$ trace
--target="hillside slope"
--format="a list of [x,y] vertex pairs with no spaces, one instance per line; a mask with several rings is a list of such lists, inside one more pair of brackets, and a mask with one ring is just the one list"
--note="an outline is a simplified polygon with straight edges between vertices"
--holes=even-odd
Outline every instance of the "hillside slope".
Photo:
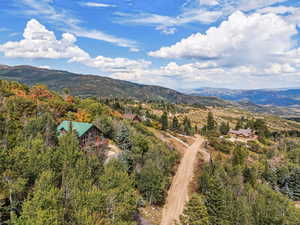
[[185,94],[171,89],[158,86],[148,85],[143,85],[121,80],[114,79],[95,75],[85,75],[72,73],[65,71],[44,69],[30,66],[14,66],[0,65],[0,80],[8,80],[17,81],[30,86],[37,84],[45,84],[52,90],[61,92],[63,88],[68,88],[72,95],[83,97],[108,97],[129,98],[143,101],[148,100],[162,100],[173,103],[195,104],[203,106],[236,107],[244,109],[252,112],[272,114],[287,117],[299,117],[300,113],[297,111],[282,107],[267,106],[257,105],[249,101],[239,102],[235,102],[221,99],[222,96],[218,97],[205,96],[205,92],[202,97],[198,94],[194,95]]
[[14,80],[29,85],[33,85],[39,83],[47,85],[51,90],[60,91],[64,88],[70,89],[71,94],[84,97],[94,96],[107,97],[112,97],[131,98],[141,100],[165,100],[174,103],[178,103],[199,104],[209,106],[223,106],[230,105],[230,103],[215,97],[211,97],[191,96],[178,92],[174,90],[158,86],[142,85],[120,80],[113,79],[106,77],[91,75],[84,75],[76,74],[64,71],[43,69],[29,66],[19,66],[11,67],[2,65],[4,66],[0,66],[0,79]]

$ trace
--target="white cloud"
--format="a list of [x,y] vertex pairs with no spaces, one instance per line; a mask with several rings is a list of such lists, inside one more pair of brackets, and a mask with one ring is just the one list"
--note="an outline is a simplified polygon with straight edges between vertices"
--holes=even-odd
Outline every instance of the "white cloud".
[[264,70],[264,73],[274,75],[280,75],[288,73],[293,73],[297,72],[296,68],[295,68],[288,64],[284,64],[272,63],[269,67]]
[[105,72],[112,73],[123,71],[129,73],[136,69],[142,69],[147,67],[152,63],[142,60],[132,60],[124,58],[111,58],[102,56],[98,56],[94,58],[90,57],[90,55],[75,44],[77,38],[72,34],[68,33],[64,33],[61,40],[57,40],[54,32],[47,30],[46,27],[40,24],[37,20],[33,19],[28,22],[23,34],[24,39],[16,42],[7,42],[0,46],[0,52],[3,52],[6,57],[18,58],[41,59],[66,59],[70,62],[77,62],[88,66],[93,67]]
[[197,33],[190,36],[169,47],[162,47],[160,50],[148,53],[150,56],[164,58],[185,58],[208,59],[215,60],[222,64],[230,65],[231,64],[258,64],[263,63],[269,59],[277,58],[277,56],[286,52],[294,46],[294,42],[292,38],[297,32],[296,27],[286,22],[281,18],[273,14],[262,15],[260,14],[246,15],[238,11],[231,15],[228,20],[221,23],[219,27],[211,27],[205,34]]
[[209,11],[201,9],[192,9],[190,10],[184,10],[179,16],[175,17],[166,16],[157,14],[144,13],[136,14],[118,13],[114,13],[120,18],[116,22],[124,24],[134,24],[149,25],[155,27],[155,29],[160,31],[165,34],[173,34],[177,31],[176,26],[180,26],[191,23],[196,22],[205,24],[209,24],[217,19],[221,16],[221,12],[213,11]]
[[103,3],[93,2],[81,2],[80,4],[84,6],[91,7],[101,8],[116,7],[115,5]]
[[212,6],[219,5],[219,4],[218,0],[198,0],[199,4],[202,5]]
[[8,42],[0,46],[0,51],[4,52],[4,55],[8,57],[21,58],[46,58],[55,59],[62,58],[83,57],[87,57],[87,53],[86,53],[78,47],[73,44],[76,42],[76,37],[71,34],[67,33],[63,34],[62,40],[57,40],[53,32],[49,31],[35,19],[33,19],[28,22],[23,34],[24,39],[18,42]]
[[177,31],[176,27],[182,26],[191,23],[210,24],[226,17],[237,11],[247,12],[256,11],[263,8],[281,3],[287,2],[289,0],[188,0],[183,4],[182,11],[176,16],[169,16],[157,14],[145,13],[134,14],[122,13],[116,13],[119,17],[117,21],[118,23],[146,25],[155,27],[155,29],[160,31],[165,34],[173,34]]
[[70,61],[75,62],[79,62],[91,67],[93,67],[106,72],[111,73],[129,73],[146,68],[151,64],[150,62],[143,60],[132,60],[125,58],[111,58],[102,56],[98,56],[94,58],[82,58],[76,59],[78,58],[74,58]]
[[76,36],[83,37],[103,41],[114,44],[121,47],[126,47],[130,49],[138,49],[138,44],[134,41],[123,38],[116,37],[99,30],[88,30],[79,25],[84,22],[77,18],[68,11],[64,9],[56,9],[52,4],[54,0],[18,0],[24,8],[22,12],[28,15],[45,18],[50,22],[54,24],[62,30],[75,34]]
[[105,33],[98,30],[89,30],[83,29],[79,27],[76,27],[72,29],[66,29],[66,31],[70,32],[76,35],[76,36],[89,38],[92,39],[104,41],[115,44],[116,45],[122,47],[126,47],[130,49],[128,50],[135,52],[139,51],[139,48],[137,47],[137,43],[134,41],[129,40],[121,38],[116,37]]
[[279,3],[287,2],[289,0],[249,0],[240,0],[240,1],[237,8],[239,10],[248,11],[256,9],[258,9],[273,5]]
[[210,27],[205,34],[197,33],[192,35],[168,47],[163,47],[157,51],[151,52],[148,54],[154,57],[177,59],[193,59],[193,63],[178,65],[175,61],[162,68],[154,74],[160,74],[168,77],[173,76],[186,86],[194,87],[205,86],[233,87],[238,84],[242,88],[263,88],[269,85],[272,87],[300,85],[300,48],[296,48],[297,44],[294,39],[294,35],[298,34],[295,24],[287,22],[281,16],[270,13],[262,14],[256,13],[247,15],[239,11],[229,16],[228,20],[224,21],[217,27]]
[[[265,84],[271,85],[292,84],[300,84],[298,77],[300,76],[299,70],[300,66],[300,48],[291,50],[285,53],[282,57],[282,63],[272,62],[260,66],[254,65],[248,65],[224,66],[217,61],[201,61],[183,64],[176,62],[171,62],[164,66],[157,68],[151,68],[151,62],[143,60],[135,60],[124,58],[113,58],[102,56],[92,57],[85,51],[76,45],[76,37],[69,33],[64,33],[61,39],[57,39],[55,34],[37,21],[33,19],[28,22],[23,34],[23,39],[17,42],[8,42],[0,46],[0,52],[3,52],[5,56],[9,57],[36,58],[59,59],[65,59],[69,62],[78,63],[95,68],[114,78],[132,81],[142,83],[153,84],[177,88],[183,88],[205,86],[216,86],[231,87],[237,83],[244,87],[253,88],[265,87]],[[284,76],[284,80],[280,77]]]
[[275,7],[267,7],[257,10],[258,13],[265,14],[271,13],[276,14],[282,15],[283,14],[289,13],[293,13],[299,10],[297,9],[299,8],[292,7],[282,6],[279,6]]
[[37,66],[40,68],[45,69],[49,69],[47,70],[51,69],[51,66],[45,65],[41,65],[43,66]]

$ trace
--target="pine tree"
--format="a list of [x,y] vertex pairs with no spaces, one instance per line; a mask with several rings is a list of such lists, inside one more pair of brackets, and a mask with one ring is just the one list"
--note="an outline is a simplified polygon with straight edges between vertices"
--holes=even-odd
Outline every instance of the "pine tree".
[[207,130],[210,131],[214,130],[216,127],[216,123],[214,119],[213,113],[211,112],[208,113],[207,124]]
[[184,133],[187,135],[192,135],[192,129],[191,122],[186,116],[184,119],[183,125],[184,129]]
[[235,129],[235,130],[239,130],[243,128],[243,120],[241,117],[237,122]]
[[42,173],[35,185],[34,193],[32,198],[29,197],[24,203],[22,212],[17,224],[28,225],[33,225],[31,224],[40,225],[56,225],[63,224],[63,211],[61,199],[61,193],[59,189],[55,187],[54,175],[51,171],[47,171]]
[[237,145],[235,148],[233,155],[232,161],[233,163],[233,165],[243,165],[245,161],[246,157],[247,159],[248,154],[247,150],[241,145]]
[[116,140],[118,145],[122,150],[127,151],[131,148],[131,143],[130,139],[129,130],[126,125],[121,123],[121,124],[118,125],[116,133]]
[[300,169],[297,169],[296,168],[295,173],[293,177],[294,184],[292,188],[293,188],[293,199],[297,201],[300,201]]
[[179,122],[176,116],[174,116],[173,119],[172,126],[173,130],[178,130],[180,126],[179,127]]
[[210,221],[212,225],[227,225],[228,223],[228,217],[227,213],[228,213],[227,209],[226,192],[225,187],[219,177],[213,176],[209,181],[206,201],[206,206],[210,217]]
[[229,123],[222,122],[219,129],[220,129],[220,133],[223,135],[227,135],[230,129],[229,127]]
[[168,116],[166,112],[164,112],[163,115],[162,115],[160,120],[161,124],[162,130],[167,130],[168,128]]
[[190,199],[186,205],[183,213],[180,217],[180,225],[208,225],[210,224],[209,217],[206,207],[203,200],[201,196],[197,194],[194,194],[191,199]]

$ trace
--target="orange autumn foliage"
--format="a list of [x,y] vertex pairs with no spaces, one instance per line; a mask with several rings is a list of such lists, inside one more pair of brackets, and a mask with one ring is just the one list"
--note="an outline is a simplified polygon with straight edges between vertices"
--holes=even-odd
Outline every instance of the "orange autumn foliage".
[[75,112],[76,121],[81,122],[91,122],[91,115],[87,112],[84,110],[79,110],[76,114]]
[[12,89],[12,91],[16,96],[23,97],[27,97],[27,95],[25,91],[20,89]]
[[67,102],[71,104],[75,103],[74,102],[74,97],[72,96],[67,96],[65,100]]
[[37,100],[44,99],[50,99],[54,97],[54,95],[48,90],[46,86],[42,85],[35,85],[37,86],[33,86],[30,91],[30,94],[33,99],[39,99]]
[[123,118],[122,114],[117,111],[112,111],[111,114],[112,116],[120,119]]

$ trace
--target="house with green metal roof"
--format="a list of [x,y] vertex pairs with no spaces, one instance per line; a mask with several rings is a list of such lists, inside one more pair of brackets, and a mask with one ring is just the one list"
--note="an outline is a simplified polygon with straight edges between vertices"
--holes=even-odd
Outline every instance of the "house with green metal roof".
[[94,125],[90,123],[77,122],[73,121],[63,121],[57,128],[57,135],[60,136],[70,131],[70,129],[71,129],[76,132],[80,141],[80,145],[83,146],[87,145],[86,144],[95,142],[95,143],[100,140],[101,134],[100,130]]

